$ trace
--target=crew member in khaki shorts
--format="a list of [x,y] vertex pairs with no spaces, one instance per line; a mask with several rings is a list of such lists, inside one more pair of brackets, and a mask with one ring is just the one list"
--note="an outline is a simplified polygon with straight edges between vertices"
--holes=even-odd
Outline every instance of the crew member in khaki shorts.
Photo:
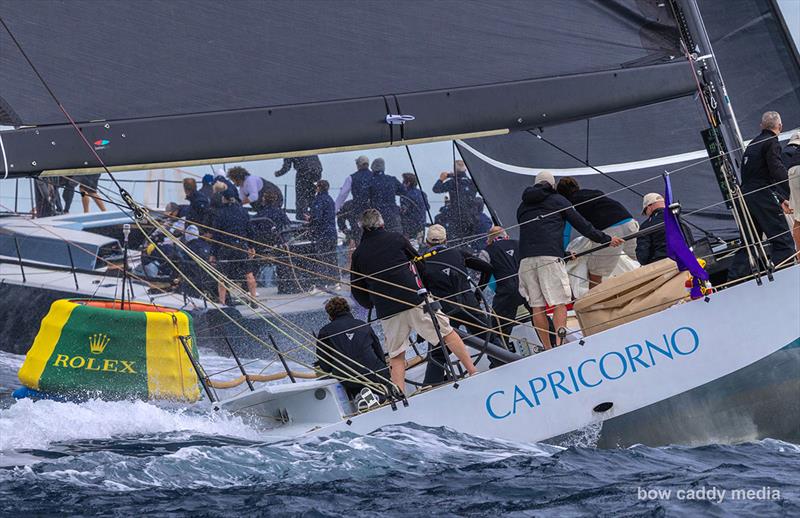
[[[404,354],[409,347],[409,335],[412,330],[422,337],[432,346],[439,342],[431,315],[420,305],[404,311],[386,319],[381,320],[385,338],[385,347],[390,358],[394,358]],[[436,310],[436,316],[441,336],[446,337],[453,331],[448,318],[439,310]]]
[[562,258],[548,256],[527,257],[521,261],[519,272],[520,292],[527,300],[530,307],[556,306],[569,303],[572,297],[570,284],[565,264]]

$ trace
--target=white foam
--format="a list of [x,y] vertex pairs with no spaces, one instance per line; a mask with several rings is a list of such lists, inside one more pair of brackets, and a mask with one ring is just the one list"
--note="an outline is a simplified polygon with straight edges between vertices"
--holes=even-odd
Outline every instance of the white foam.
[[181,431],[211,435],[221,435],[258,441],[259,431],[250,426],[241,418],[222,414],[200,412],[196,409],[176,408],[166,408],[142,401],[113,401],[91,400],[80,404],[49,401],[34,401],[24,398],[6,409],[0,410],[0,452],[23,449],[44,449],[53,442],[87,439],[105,439],[117,436],[134,434],[138,435]]

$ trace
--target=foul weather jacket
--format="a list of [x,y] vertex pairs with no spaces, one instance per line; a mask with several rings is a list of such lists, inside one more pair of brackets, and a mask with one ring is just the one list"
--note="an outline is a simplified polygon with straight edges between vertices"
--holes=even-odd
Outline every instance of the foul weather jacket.
[[310,207],[310,214],[309,227],[311,238],[318,242],[325,242],[336,241],[337,237],[336,222],[336,218],[333,199],[332,199],[327,192],[317,194]]
[[619,202],[609,197],[601,191],[588,189],[580,189],[569,196],[568,199],[582,216],[597,229],[603,230],[626,220],[634,218],[629,211]]
[[[637,239],[636,254],[637,261],[643,266],[665,258],[667,257],[666,240],[665,231],[663,226],[664,220],[664,209],[660,208],[654,210],[651,214],[640,226],[639,233],[647,229],[656,225],[662,224],[661,228],[650,233],[641,234]],[[693,242],[693,237],[691,231],[685,223],[681,222],[685,238],[687,245],[691,246]]]
[[597,243],[606,243],[610,241],[611,237],[598,230],[574,209],[568,200],[556,192],[549,184],[540,183],[526,189],[522,196],[522,201],[517,211],[517,219],[520,226],[520,261],[525,258],[542,256],[557,257],[564,257],[565,253],[563,239],[565,225],[567,221],[584,236]]
[[369,188],[370,206],[376,209],[382,214],[385,224],[385,228],[390,231],[401,232],[400,209],[396,202],[396,197],[404,193],[404,188],[396,177],[381,172],[375,172],[372,177]]
[[771,130],[763,130],[747,147],[744,154],[741,174],[742,178],[742,190],[746,193],[765,188],[771,190],[778,198],[781,203],[789,198],[787,170],[781,158],[781,147],[778,141],[778,137]]
[[[332,349],[340,353],[324,354],[317,353],[317,362],[321,370],[341,379],[358,379],[353,370],[363,375],[370,381],[377,383],[383,383],[378,375],[388,378],[387,368],[381,344],[372,327],[363,321],[355,318],[348,312],[338,316],[329,323],[320,329],[318,339]],[[351,396],[358,392],[364,385],[345,380],[344,384]]]
[[418,256],[417,252],[405,237],[398,233],[379,229],[364,232],[360,242],[352,255],[351,274],[352,281],[351,288],[352,295],[359,304],[368,309],[374,307],[378,318],[384,319],[423,303],[423,297],[417,292],[421,287],[415,274],[418,266],[411,261]]

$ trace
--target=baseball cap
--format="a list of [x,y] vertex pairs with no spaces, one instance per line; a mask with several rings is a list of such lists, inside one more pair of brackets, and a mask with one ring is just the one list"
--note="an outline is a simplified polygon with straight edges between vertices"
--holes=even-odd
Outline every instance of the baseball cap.
[[664,198],[658,193],[647,193],[643,198],[642,213],[644,214],[647,207],[652,204],[660,201],[664,201]]
[[542,171],[536,175],[535,180],[535,184],[546,183],[550,185],[554,190],[556,186],[555,180],[553,174],[548,171]]
[[446,230],[443,226],[438,224],[434,224],[429,227],[426,234],[426,242],[433,244],[438,244],[446,242]]

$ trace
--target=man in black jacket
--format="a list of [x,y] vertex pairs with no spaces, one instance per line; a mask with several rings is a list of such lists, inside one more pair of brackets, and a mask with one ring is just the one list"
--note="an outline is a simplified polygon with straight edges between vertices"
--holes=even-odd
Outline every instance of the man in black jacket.
[[[464,325],[470,334],[481,339],[486,337],[487,329],[491,327],[466,276],[468,268],[487,274],[491,274],[491,265],[475,256],[467,247],[447,248],[447,233],[443,226],[435,224],[427,228],[426,243],[429,248],[425,251],[425,255],[433,254],[424,260],[423,281],[430,293],[439,299],[443,310],[450,319],[453,327]],[[435,362],[428,361],[424,382],[426,384],[441,383],[445,378],[444,364],[445,356],[442,347],[433,347],[429,355]]]
[[[643,234],[637,239],[636,250],[636,260],[643,266],[657,261],[667,257],[666,238],[664,223],[665,200],[659,193],[648,193],[643,198],[643,213],[648,218],[640,225],[640,232],[660,224],[659,229]],[[687,245],[691,246],[693,242],[692,234],[689,228],[681,221],[684,237]]]
[[[374,209],[368,209],[362,216],[360,221],[364,234],[352,257],[351,289],[353,297],[362,306],[368,309],[375,307],[377,317],[381,319],[385,337],[385,346],[390,358],[391,379],[401,392],[405,389],[405,352],[409,346],[409,334],[413,330],[430,344],[437,344],[438,338],[432,316],[425,310],[423,296],[419,290],[423,289],[414,259],[419,255],[408,240],[398,233],[386,231],[381,213]],[[462,340],[450,325],[449,320],[441,311],[436,310],[436,317],[438,328],[447,346],[459,359],[470,375],[477,372]]]
[[315,196],[315,185],[322,177],[323,167],[317,154],[301,157],[285,158],[281,168],[274,173],[276,177],[284,176],[293,166],[296,171],[295,188],[295,197],[296,219],[302,220],[312,201]]
[[571,301],[572,294],[564,260],[565,253],[563,239],[565,225],[567,221],[583,235],[597,243],[608,243],[615,247],[625,242],[617,236],[612,237],[598,230],[578,213],[568,200],[555,191],[555,181],[552,173],[544,171],[537,175],[534,186],[526,188],[522,196],[522,201],[517,211],[517,218],[520,225],[520,250],[521,258],[519,275],[520,289],[531,307],[533,324],[545,349],[549,350],[551,346],[548,328],[549,324],[545,311],[548,305],[553,307],[553,324],[558,332],[566,325],[566,304]]
[[788,180],[790,195],[789,200],[793,218],[792,234],[794,239],[796,249],[800,252],[800,132],[795,132],[790,139],[783,151],[782,160],[788,172]]
[[[252,228],[247,210],[244,209],[232,190],[225,190],[222,196],[222,206],[213,213],[212,225],[214,242],[210,262],[215,264],[219,261],[219,269],[229,280],[239,283],[244,276],[250,296],[256,298],[255,264],[253,260],[255,251],[250,241],[253,237]],[[227,294],[227,288],[223,283],[219,283],[218,288],[219,303],[226,304]]]
[[[326,302],[325,309],[331,322],[320,329],[317,338],[332,350],[321,354],[319,346],[317,352],[317,363],[322,370],[341,380],[349,396],[353,398],[365,387],[363,380],[378,384],[385,384],[382,379],[387,379],[389,375],[383,351],[379,340],[371,326],[365,322],[353,317],[348,301],[341,297],[333,297]],[[361,384],[356,379],[362,380]],[[359,377],[353,371],[358,372]]]
[[[578,213],[596,228],[611,236],[617,236],[626,240],[621,249],[607,247],[589,254],[587,263],[590,288],[600,284],[603,278],[611,275],[616,268],[623,254],[634,257],[636,248],[636,238],[627,239],[631,234],[635,234],[639,229],[639,224],[622,204],[598,190],[582,189],[576,179],[572,177],[564,177],[559,180],[556,191],[563,196],[574,206]],[[571,236],[565,235],[565,243],[571,242]],[[571,234],[571,225],[566,233]]]
[[[752,140],[745,150],[741,174],[742,178],[741,187],[759,239],[765,234],[771,246],[770,259],[775,266],[795,254],[793,241],[784,214],[790,214],[788,182],[786,169],[781,159],[781,147],[778,141],[778,136],[782,130],[782,123],[779,113],[772,111],[763,114],[761,122],[762,132]],[[744,248],[737,251],[729,275],[730,280],[746,275],[747,252]]]
[[492,303],[492,308],[496,316],[495,321],[495,326],[498,330],[503,341],[508,349],[514,351],[507,337],[514,327],[519,307],[527,304],[525,300],[520,293],[518,276],[519,268],[519,241],[510,238],[505,230],[498,226],[493,226],[488,233],[486,248],[480,253],[480,257],[489,263],[492,268],[491,274],[494,278],[494,290],[495,294]]
[[439,179],[432,187],[432,191],[437,194],[448,193],[450,202],[449,211],[450,215],[447,227],[452,242],[474,234],[477,221],[477,217],[475,200],[478,193],[477,188],[472,180],[468,175],[466,166],[463,160],[455,160],[453,173],[441,172]]

